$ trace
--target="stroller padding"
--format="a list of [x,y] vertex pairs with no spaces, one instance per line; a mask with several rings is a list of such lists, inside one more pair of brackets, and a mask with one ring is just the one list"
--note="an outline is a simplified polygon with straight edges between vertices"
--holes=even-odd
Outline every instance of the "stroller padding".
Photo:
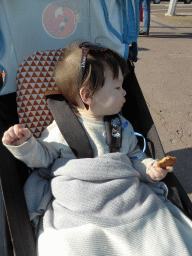
[[20,123],[27,127],[31,130],[35,137],[40,137],[43,131],[52,121],[52,115],[49,109],[44,95],[45,91],[50,90],[57,89],[53,75],[54,66],[59,59],[62,53],[62,49],[57,49],[59,50],[54,50],[38,52],[24,60],[19,67],[17,74],[17,99],[16,97],[18,115]]

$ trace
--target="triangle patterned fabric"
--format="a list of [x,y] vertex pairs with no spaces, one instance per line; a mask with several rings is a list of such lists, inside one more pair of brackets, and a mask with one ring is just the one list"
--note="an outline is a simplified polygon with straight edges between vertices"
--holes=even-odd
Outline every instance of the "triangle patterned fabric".
[[55,84],[55,81],[53,76],[53,72],[56,62],[60,59],[62,52],[62,48],[57,50],[53,50],[47,51],[37,52],[22,62],[18,69],[16,78],[17,82],[16,96],[18,117],[19,117],[19,123],[25,127],[29,128],[35,137],[40,137],[45,128],[51,123],[53,119],[51,113],[49,109],[44,95],[45,91],[50,90],[58,90]]

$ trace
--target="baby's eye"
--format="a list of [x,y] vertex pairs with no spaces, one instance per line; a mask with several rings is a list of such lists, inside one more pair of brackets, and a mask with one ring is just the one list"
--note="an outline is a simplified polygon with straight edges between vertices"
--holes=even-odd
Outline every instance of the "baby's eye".
[[120,87],[116,87],[117,88],[114,88],[118,90],[122,88]]

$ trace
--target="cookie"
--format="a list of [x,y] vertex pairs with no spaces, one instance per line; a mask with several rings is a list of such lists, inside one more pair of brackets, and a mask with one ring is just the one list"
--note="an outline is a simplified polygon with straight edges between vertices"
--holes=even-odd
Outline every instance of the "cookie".
[[176,157],[167,156],[165,157],[161,160],[157,162],[156,166],[164,169],[168,166],[170,166],[174,165],[177,161]]

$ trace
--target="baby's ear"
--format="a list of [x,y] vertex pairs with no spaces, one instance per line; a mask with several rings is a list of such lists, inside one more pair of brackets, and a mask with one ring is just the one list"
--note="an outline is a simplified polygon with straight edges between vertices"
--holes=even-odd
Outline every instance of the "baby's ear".
[[90,105],[92,102],[92,94],[91,90],[87,87],[82,87],[80,90],[80,96],[83,102],[84,103],[88,105]]

